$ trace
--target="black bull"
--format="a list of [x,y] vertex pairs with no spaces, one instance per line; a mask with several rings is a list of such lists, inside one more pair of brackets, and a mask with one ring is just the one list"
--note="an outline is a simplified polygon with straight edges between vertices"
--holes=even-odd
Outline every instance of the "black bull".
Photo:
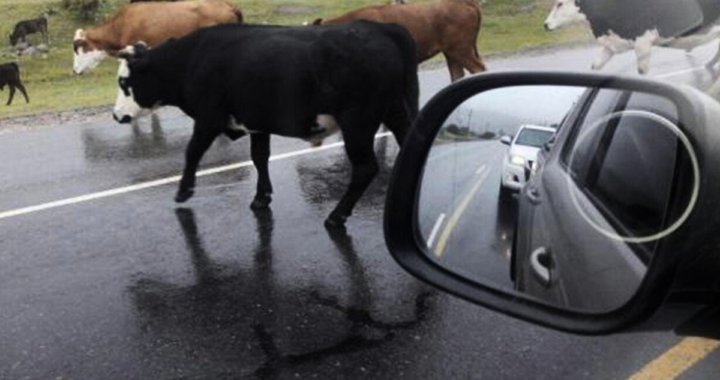
[[[250,130],[252,160],[258,172],[257,190],[251,208],[269,207],[272,190],[268,169],[270,150],[270,134],[307,138],[317,132],[316,115],[326,114],[334,117],[344,137],[346,152],[352,166],[351,180],[347,191],[325,222],[326,227],[341,227],[379,170],[374,151],[374,136],[383,122],[401,145],[418,109],[418,83],[415,44],[405,29],[399,26],[361,21],[345,25],[310,28],[248,25],[223,25],[199,30],[183,38],[170,41],[150,51],[139,44],[119,56],[127,61],[128,75],[119,79],[119,88],[142,108],[170,105],[178,106],[195,121],[193,133],[187,148],[185,167],[175,201],[183,202],[192,196],[199,161],[218,135],[237,133],[228,127],[230,122]],[[127,122],[135,115],[119,115],[116,104],[115,118]]]

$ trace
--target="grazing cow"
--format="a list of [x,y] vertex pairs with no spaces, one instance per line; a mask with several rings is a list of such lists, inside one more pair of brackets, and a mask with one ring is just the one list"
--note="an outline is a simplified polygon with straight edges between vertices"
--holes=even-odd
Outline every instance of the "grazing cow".
[[[637,58],[638,72],[643,75],[649,71],[650,52],[653,45],[658,46],[682,49],[689,51],[699,46],[720,38],[720,0],[679,1],[675,0],[557,0],[545,22],[545,29],[553,30],[566,26],[588,21],[594,35],[602,47],[602,52],[592,65],[593,70],[600,70],[616,54],[635,49]],[[708,64],[709,69],[720,60],[720,52]]]
[[20,77],[19,66],[14,62],[9,62],[11,63],[0,64],[0,92],[7,84],[9,88],[9,98],[6,105],[10,105],[12,101],[17,87],[25,98],[27,104],[30,102],[24,86],[21,81]]
[[249,132],[251,140],[251,156],[259,177],[252,209],[269,207],[272,190],[268,170],[271,134],[310,139],[337,124],[344,135],[346,152],[352,165],[352,176],[348,190],[324,223],[328,228],[341,227],[357,202],[378,171],[374,150],[374,136],[383,122],[401,144],[418,108],[418,83],[415,45],[410,35],[401,26],[360,21],[345,25],[314,27],[289,27],[234,24],[201,29],[183,38],[169,41],[149,51],[140,43],[120,53],[119,89],[113,117],[120,122],[129,122],[145,109],[167,105],[176,105],[196,121],[187,150],[185,167],[175,200],[182,203],[193,195],[196,169],[204,153],[219,134],[237,130],[236,138]]
[[99,26],[86,30],[78,29],[75,34],[73,44],[74,59],[73,70],[77,75],[95,67],[108,55],[115,57],[122,48],[140,41],[147,43],[150,47],[154,47],[170,38],[181,37],[199,28],[218,24],[242,22],[242,12],[226,2],[209,0],[201,2],[154,2],[130,4],[120,10],[112,17]]
[[405,27],[413,37],[417,45],[417,62],[422,62],[440,53],[444,54],[452,81],[456,81],[464,76],[463,68],[472,73],[482,72],[486,70],[486,66],[477,50],[477,37],[481,27],[482,15],[479,5],[473,0],[443,0],[435,3],[413,4],[395,4],[364,7],[335,18],[326,20],[318,19],[313,22],[314,25],[329,25],[340,24],[361,19],[384,23],[396,23]]
[[26,36],[35,33],[40,33],[42,36],[43,45],[48,43],[48,31],[47,20],[44,16],[39,18],[21,21],[16,24],[12,33],[9,37],[10,43],[11,46],[15,46],[19,40],[26,43]]

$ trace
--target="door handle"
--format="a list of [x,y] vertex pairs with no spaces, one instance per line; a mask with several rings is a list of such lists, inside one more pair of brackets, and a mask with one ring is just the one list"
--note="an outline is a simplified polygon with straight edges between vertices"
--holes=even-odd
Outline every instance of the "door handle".
[[552,266],[553,260],[550,251],[545,247],[539,247],[532,252],[530,256],[530,265],[536,279],[542,286],[547,287],[551,286],[552,276]]
[[525,193],[527,198],[532,204],[537,205],[541,203],[541,196],[540,192],[537,187],[531,185],[526,187]]

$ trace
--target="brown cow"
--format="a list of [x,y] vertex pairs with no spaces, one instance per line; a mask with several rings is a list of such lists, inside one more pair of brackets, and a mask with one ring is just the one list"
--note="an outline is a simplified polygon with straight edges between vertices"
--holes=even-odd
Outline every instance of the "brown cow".
[[119,51],[128,45],[143,41],[150,47],[154,47],[170,38],[179,38],[199,28],[220,24],[242,22],[242,14],[238,9],[223,1],[207,1],[199,2],[184,1],[180,2],[143,2],[130,4],[124,7],[108,20],[96,27],[87,30],[77,29],[73,42],[74,60],[73,69],[76,74],[80,74],[97,66],[103,58],[109,55],[115,57]]
[[452,81],[456,81],[464,76],[463,68],[472,73],[482,72],[486,70],[486,66],[477,50],[477,37],[480,30],[482,17],[480,6],[473,0],[443,0],[435,3],[413,4],[398,4],[371,6],[358,9],[339,17],[327,20],[319,19],[315,20],[313,24],[329,25],[349,22],[358,19],[364,19],[377,22],[400,24],[408,30],[417,44],[418,62],[422,62],[441,52],[445,56]]

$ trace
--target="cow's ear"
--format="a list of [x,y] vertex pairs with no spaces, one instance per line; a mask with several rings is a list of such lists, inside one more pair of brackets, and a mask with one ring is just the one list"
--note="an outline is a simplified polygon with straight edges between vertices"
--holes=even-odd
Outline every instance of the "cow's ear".
[[323,19],[322,18],[319,18],[315,19],[312,23],[312,25],[321,25],[323,21]]
[[145,53],[148,49],[148,45],[143,41],[138,41],[134,46],[135,51],[139,53]]

